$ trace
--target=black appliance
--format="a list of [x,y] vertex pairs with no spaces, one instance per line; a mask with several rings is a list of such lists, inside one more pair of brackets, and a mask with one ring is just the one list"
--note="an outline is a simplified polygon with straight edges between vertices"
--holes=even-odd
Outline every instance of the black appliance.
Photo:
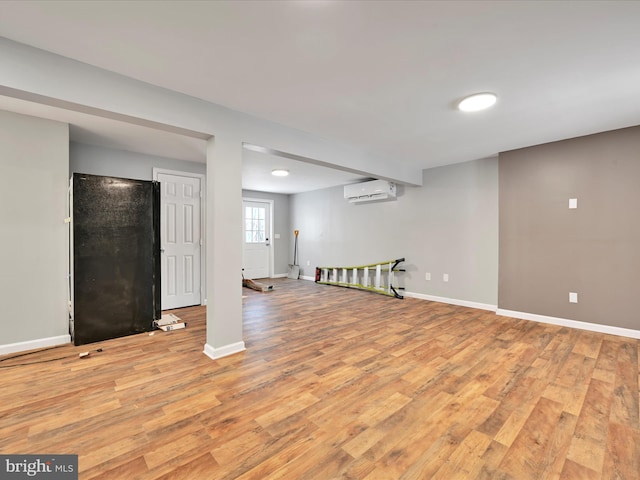
[[70,321],[70,332],[75,346],[153,330],[153,321],[161,317],[160,276],[160,192],[158,182],[144,181],[74,173],[72,179],[72,236],[71,240],[72,260],[71,302],[73,306]]

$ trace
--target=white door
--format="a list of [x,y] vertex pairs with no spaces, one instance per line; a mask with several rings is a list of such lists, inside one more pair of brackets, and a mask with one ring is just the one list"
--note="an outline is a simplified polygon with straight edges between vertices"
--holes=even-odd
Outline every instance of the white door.
[[269,277],[270,251],[270,203],[266,202],[252,201],[244,200],[243,205],[243,273],[245,278],[249,279],[264,278]]
[[162,173],[158,173],[157,178],[161,185],[161,304],[163,310],[201,304],[200,262],[201,248],[201,218],[200,214],[201,200],[200,193],[201,189],[200,178],[187,177]]

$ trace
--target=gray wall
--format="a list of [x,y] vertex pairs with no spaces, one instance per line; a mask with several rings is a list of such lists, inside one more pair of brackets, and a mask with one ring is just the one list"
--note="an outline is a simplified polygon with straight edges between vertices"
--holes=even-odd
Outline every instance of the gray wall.
[[243,190],[242,194],[243,198],[250,198],[274,201],[274,210],[273,214],[274,220],[273,232],[280,235],[280,239],[274,238],[272,239],[274,247],[274,275],[283,275],[288,273],[288,265],[293,261],[293,253],[290,254],[289,249],[293,242],[293,230],[290,226],[289,219],[289,210],[290,208],[289,195]]
[[[3,309],[0,319],[0,346],[15,343],[68,336],[67,283],[68,261],[68,227],[63,220],[68,217],[67,202],[68,178],[68,124],[0,111],[0,225],[0,263],[2,270],[0,277],[0,303]],[[52,343],[64,343],[65,337]]]
[[[303,276],[314,276],[316,266],[338,265],[343,266],[373,263],[401,257],[406,257],[405,285],[407,292],[496,306],[498,273],[498,158],[491,158],[423,171],[423,187],[399,187],[399,199],[390,202],[363,204],[349,204],[343,197],[343,187],[291,195],[291,229],[299,229],[299,258]],[[443,273],[449,274],[449,282],[443,282]],[[426,272],[431,273],[431,281],[424,280]]]
[[[502,153],[499,162],[500,184],[500,256],[499,307],[504,309],[640,330],[640,315],[635,304],[640,290],[640,126],[619,130]],[[568,208],[569,198],[578,198],[578,208],[572,211]],[[568,302],[569,291],[578,293],[578,304]]]
[[206,175],[206,164],[179,160],[101,147],[79,143],[71,142],[69,149],[69,173],[80,173],[128,178],[139,180],[153,180],[153,167]]

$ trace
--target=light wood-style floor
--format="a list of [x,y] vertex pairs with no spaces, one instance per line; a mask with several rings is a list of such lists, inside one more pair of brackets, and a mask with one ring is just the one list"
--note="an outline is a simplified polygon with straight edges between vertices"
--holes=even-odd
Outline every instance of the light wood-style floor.
[[[278,279],[273,292],[261,293],[243,289],[246,351],[214,362],[202,353],[205,337],[205,309],[197,306],[173,312],[188,322],[187,330],[138,335],[81,347],[64,347],[0,362],[0,453],[79,453],[80,479],[337,479],[578,479],[640,479],[639,364],[637,340],[501,317],[489,312],[413,299],[402,300],[300,280]],[[78,359],[78,352],[91,349],[89,358]],[[47,362],[6,368],[10,364]]]

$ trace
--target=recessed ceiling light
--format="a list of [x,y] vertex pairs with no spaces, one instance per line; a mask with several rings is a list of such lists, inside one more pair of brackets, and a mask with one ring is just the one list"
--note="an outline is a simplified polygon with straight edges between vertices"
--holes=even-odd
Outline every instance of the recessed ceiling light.
[[465,112],[473,112],[483,110],[488,108],[492,106],[496,103],[497,99],[497,95],[489,92],[479,93],[471,95],[463,99],[458,105],[458,109]]
[[289,171],[285,169],[276,169],[272,170],[272,175],[277,176],[284,177],[289,175]]

